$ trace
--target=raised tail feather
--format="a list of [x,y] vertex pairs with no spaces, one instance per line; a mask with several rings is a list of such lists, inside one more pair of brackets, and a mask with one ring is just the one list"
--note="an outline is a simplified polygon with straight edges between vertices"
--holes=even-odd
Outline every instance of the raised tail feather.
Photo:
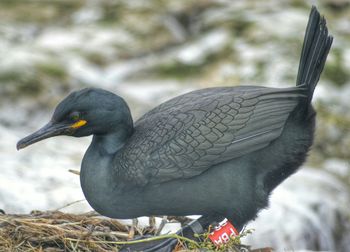
[[332,36],[328,35],[328,31],[324,17],[321,17],[318,11],[315,6],[313,6],[310,14],[308,24],[306,30],[300,61],[296,84],[297,86],[305,84],[308,90],[308,102],[311,102],[313,95],[313,93],[321,74],[325,64],[326,59],[328,54],[333,40]]

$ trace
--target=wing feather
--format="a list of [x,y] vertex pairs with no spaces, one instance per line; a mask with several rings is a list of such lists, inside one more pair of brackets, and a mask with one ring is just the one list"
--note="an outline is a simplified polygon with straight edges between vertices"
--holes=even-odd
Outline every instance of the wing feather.
[[244,155],[268,146],[274,140],[280,136],[286,121],[290,114],[298,104],[299,100],[305,98],[303,86],[297,88],[279,89],[258,87],[224,88],[215,88],[202,90],[186,94],[175,98],[157,107],[146,114],[135,123],[135,133],[114,160],[121,171],[118,175],[135,184],[141,185],[161,183],[175,179],[190,178],[198,175],[215,165]]

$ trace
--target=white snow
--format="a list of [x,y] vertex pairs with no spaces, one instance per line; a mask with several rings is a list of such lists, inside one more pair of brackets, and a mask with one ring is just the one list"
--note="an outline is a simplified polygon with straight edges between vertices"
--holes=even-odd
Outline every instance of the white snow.
[[[316,243],[320,250],[331,251],[345,251],[346,246],[350,246],[350,227],[349,223],[345,224],[350,203],[350,196],[346,185],[334,176],[319,169],[303,168],[279,186],[273,193],[270,200],[270,207],[259,214],[258,218],[247,226],[248,229],[254,228],[253,235],[249,236],[243,241],[256,247],[262,247],[267,246],[272,247],[277,251],[293,251],[303,249],[313,249]],[[341,237],[335,237],[336,229],[340,227],[344,228],[340,231]],[[342,212],[345,219],[340,218]],[[346,242],[340,246],[340,241]]]

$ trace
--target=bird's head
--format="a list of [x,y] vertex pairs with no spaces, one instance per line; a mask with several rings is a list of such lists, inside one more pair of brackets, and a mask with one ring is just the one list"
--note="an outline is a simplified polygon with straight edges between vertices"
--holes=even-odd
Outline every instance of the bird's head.
[[100,135],[119,130],[132,129],[132,120],[129,108],[125,101],[120,97],[108,91],[94,88],[88,88],[71,93],[57,105],[50,121],[40,129],[19,141],[16,146],[18,150],[26,147],[41,140],[55,136],[64,135],[79,137],[87,136],[93,134]]

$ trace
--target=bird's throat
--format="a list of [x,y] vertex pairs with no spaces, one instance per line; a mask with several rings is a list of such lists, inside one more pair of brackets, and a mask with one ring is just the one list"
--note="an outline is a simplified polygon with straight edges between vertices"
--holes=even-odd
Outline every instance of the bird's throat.
[[100,152],[103,152],[99,154],[112,155],[113,155],[117,153],[125,144],[131,135],[130,131],[123,130],[119,130],[114,132],[110,132],[105,134],[94,135],[93,138],[91,145],[98,148],[95,149],[102,151]]

